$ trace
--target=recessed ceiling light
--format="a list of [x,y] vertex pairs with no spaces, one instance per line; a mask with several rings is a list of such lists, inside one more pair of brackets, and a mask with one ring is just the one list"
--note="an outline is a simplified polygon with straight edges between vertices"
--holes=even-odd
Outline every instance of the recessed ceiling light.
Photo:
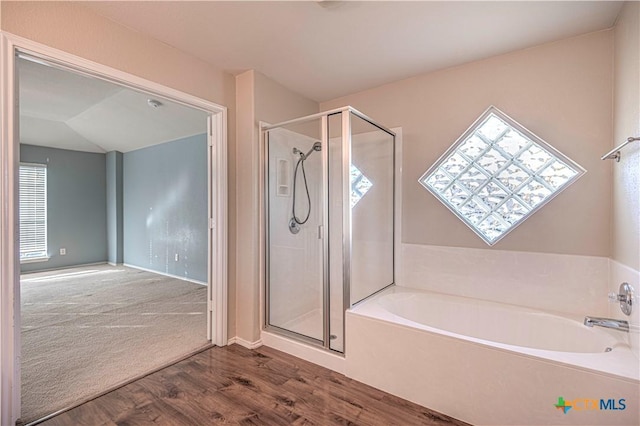
[[147,102],[150,107],[154,108],[158,108],[163,105],[161,102],[154,99],[148,99]]

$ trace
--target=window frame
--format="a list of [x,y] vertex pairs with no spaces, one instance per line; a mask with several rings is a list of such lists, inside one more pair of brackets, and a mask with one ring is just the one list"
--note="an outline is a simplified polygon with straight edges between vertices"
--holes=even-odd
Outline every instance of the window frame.
[[[502,111],[491,104],[466,130],[418,179],[419,183],[433,195],[457,217],[487,244],[493,246],[506,236],[586,173],[585,169]],[[541,147],[558,160],[573,168],[577,173],[558,187],[550,194],[540,202],[534,206],[523,216],[496,238],[492,240],[485,235],[472,223],[452,206],[446,198],[427,183],[428,178],[463,144],[471,137],[492,114],[535,144]],[[495,212],[517,193],[513,188],[507,192],[508,196],[489,212],[489,216]],[[516,156],[512,156],[498,171],[493,173],[489,180],[489,182],[513,164]],[[549,163],[533,175],[537,176],[540,171],[545,169],[552,163]],[[464,171],[455,177],[449,185],[453,184]],[[465,170],[471,167],[481,156],[475,159]],[[479,187],[484,187],[488,182],[483,182]],[[525,182],[531,181],[532,175],[530,175]],[[518,150],[518,155],[525,150]],[[521,184],[516,188],[521,188]]]
[[21,224],[22,216],[21,209],[19,205],[19,218],[18,223],[20,243],[19,250],[19,254],[20,264],[34,263],[41,262],[47,262],[50,258],[48,248],[48,169],[47,164],[28,162],[19,162],[18,179],[19,195],[18,199],[20,202],[20,194],[22,187],[22,179],[21,175],[22,169],[28,167],[42,169],[44,170],[44,213],[43,217],[44,227],[44,249],[39,255],[30,257],[23,257]]

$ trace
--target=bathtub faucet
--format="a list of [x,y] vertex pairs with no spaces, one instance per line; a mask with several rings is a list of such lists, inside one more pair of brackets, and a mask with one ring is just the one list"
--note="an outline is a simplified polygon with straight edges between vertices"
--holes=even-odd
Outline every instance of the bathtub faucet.
[[628,321],[622,320],[611,319],[607,318],[593,317],[586,316],[584,320],[584,325],[588,327],[599,326],[601,327],[615,329],[620,331],[629,332],[629,325]]

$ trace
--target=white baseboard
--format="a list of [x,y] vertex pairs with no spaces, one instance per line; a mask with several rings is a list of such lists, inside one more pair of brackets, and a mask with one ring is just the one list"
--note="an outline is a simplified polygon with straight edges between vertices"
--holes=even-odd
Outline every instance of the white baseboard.
[[258,340],[254,342],[250,342],[246,340],[236,336],[228,340],[228,345],[234,344],[238,344],[246,348],[251,349],[255,349],[263,345],[263,344],[262,340]]
[[[123,263],[122,266],[140,270],[153,273],[160,275],[185,281],[190,282],[201,285],[207,286],[208,284],[205,282],[184,277],[172,274],[162,272],[134,265]],[[116,265],[119,266],[121,265]]]
[[262,330],[261,335],[261,340],[264,345],[281,351],[329,369],[345,375],[345,366],[346,362],[344,357],[327,351],[323,349],[318,348],[271,333]]
[[45,269],[41,269],[30,271],[24,271],[19,274],[24,275],[35,273],[55,271],[69,269],[77,268],[94,266],[107,264],[106,260],[100,262],[96,262],[81,264],[64,266],[56,267]]

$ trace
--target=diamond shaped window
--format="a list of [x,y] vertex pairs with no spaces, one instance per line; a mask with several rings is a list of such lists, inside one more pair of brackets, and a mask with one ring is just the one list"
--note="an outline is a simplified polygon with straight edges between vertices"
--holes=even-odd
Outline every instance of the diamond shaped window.
[[356,166],[352,164],[350,167],[351,188],[351,192],[350,203],[352,209],[369,190],[373,185],[366,176],[364,176],[360,170]]
[[583,174],[584,169],[496,108],[491,106],[445,153],[418,181],[434,195],[489,245],[493,245]]

